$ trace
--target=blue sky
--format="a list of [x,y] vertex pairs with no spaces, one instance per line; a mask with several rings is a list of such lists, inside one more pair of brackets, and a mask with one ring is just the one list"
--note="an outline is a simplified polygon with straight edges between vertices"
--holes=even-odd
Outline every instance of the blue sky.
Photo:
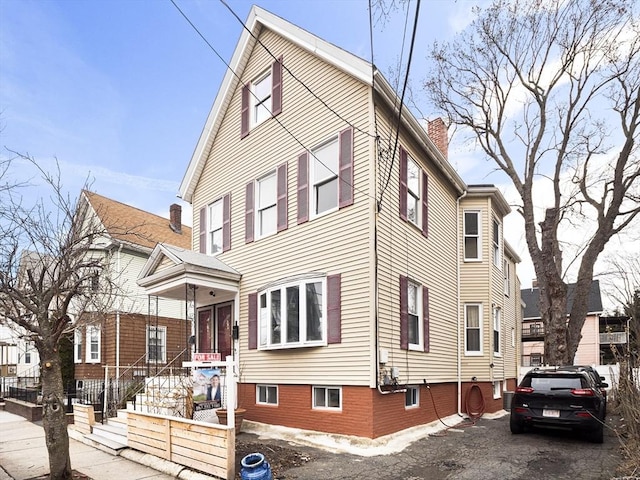
[[[208,47],[169,0],[0,0],[0,145],[3,158],[12,155],[5,148],[33,156],[47,170],[52,169],[56,158],[60,164],[65,188],[75,197],[89,177],[93,191],[128,204],[168,217],[168,206],[175,201],[179,186],[225,72],[225,65]],[[266,0],[258,5],[350,52],[370,60],[368,0]],[[422,2],[410,81],[418,92],[427,67],[426,56],[434,39],[446,40],[469,22],[474,1],[427,0]],[[214,0],[174,0],[224,59],[229,61],[243,27],[220,1]],[[393,11],[386,24],[374,26],[374,62],[385,75],[397,68],[402,47],[406,10]],[[452,146],[449,159],[467,183],[493,183],[502,188],[504,178],[479,156]],[[526,254],[520,228],[504,228],[510,242],[525,260]],[[229,5],[244,22],[253,2],[242,0],[229,0]],[[415,2],[411,2],[402,66],[405,68]],[[524,261],[518,272],[524,286],[533,278],[531,264]],[[24,176],[32,173],[15,169],[13,175]],[[183,218],[191,214],[185,204]],[[425,115],[433,118],[433,112],[423,111]]]

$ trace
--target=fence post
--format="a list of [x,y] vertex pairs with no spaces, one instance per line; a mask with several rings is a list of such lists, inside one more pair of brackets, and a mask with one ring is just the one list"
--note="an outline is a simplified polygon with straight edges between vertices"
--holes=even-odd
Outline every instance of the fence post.
[[107,417],[107,412],[106,412],[109,398],[108,397],[108,388],[107,388],[109,376],[109,367],[107,364],[105,367],[105,377],[103,385],[103,394],[101,399],[102,423],[104,424]]
[[235,429],[235,408],[237,408],[237,388],[233,357],[228,355],[226,358],[226,372],[227,394],[227,425],[234,429]]

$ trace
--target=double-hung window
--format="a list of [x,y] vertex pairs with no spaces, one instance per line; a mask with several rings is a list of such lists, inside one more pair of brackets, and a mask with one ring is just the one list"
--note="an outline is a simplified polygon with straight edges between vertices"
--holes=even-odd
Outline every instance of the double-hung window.
[[252,84],[251,92],[252,96],[251,101],[252,105],[251,120],[251,126],[253,127],[261,123],[272,115],[272,73],[270,68],[268,71],[262,73]]
[[231,248],[230,198],[230,194],[227,194],[222,197],[207,205],[201,207],[199,215],[199,252],[205,254],[216,255],[222,252],[225,252]]
[[401,347],[403,349],[429,352],[429,289],[426,287],[408,279],[406,276],[400,276],[400,325]]
[[428,235],[428,177],[425,171],[421,169],[417,162],[409,155],[407,151],[401,148],[400,153],[400,217],[404,220],[412,223],[417,226],[426,238]]
[[82,341],[83,333],[80,328],[76,328],[74,332],[74,363],[82,363]]
[[499,355],[501,352],[501,345],[500,347],[501,339],[501,334],[500,336],[501,328],[501,308],[493,308],[493,349],[494,353]]
[[100,327],[92,325],[87,327],[87,332],[86,336],[87,340],[86,345],[87,345],[86,352],[86,363],[100,363],[100,348],[101,344],[100,333]]
[[223,200],[219,199],[208,206],[209,218],[208,226],[209,246],[209,254],[215,255],[222,251],[223,247]]
[[282,80],[283,60],[282,57],[272,64],[270,68],[262,72],[249,83],[243,86],[241,100],[241,138],[247,137],[251,129],[262,123],[270,117],[278,115],[282,110]]
[[504,284],[504,295],[509,297],[510,293],[510,271],[509,264],[508,260],[504,259],[503,262]]
[[149,326],[147,330],[147,349],[148,361],[151,363],[166,363],[166,326]]
[[325,278],[312,278],[284,284],[261,292],[258,298],[259,344],[262,349],[312,346],[317,345],[323,345],[327,343],[326,333],[327,329],[326,320],[326,283]]
[[465,261],[472,261],[481,260],[481,248],[480,225],[480,211],[464,211],[464,257]]
[[412,282],[408,282],[408,337],[409,348],[421,349],[422,341],[422,325],[421,316],[420,286]]
[[492,232],[493,237],[492,241],[493,247],[493,263],[497,268],[501,268],[501,257],[500,228],[500,224],[494,219],[492,223],[493,227]]
[[312,193],[311,198],[311,206],[312,218],[337,209],[338,205],[338,167],[339,143],[337,137],[311,151],[311,159],[310,180]]
[[257,190],[256,195],[256,232],[258,238],[272,234],[276,232],[277,224],[277,206],[276,173],[273,172],[256,181],[256,186]]
[[482,308],[480,304],[465,304],[465,355],[482,355]]

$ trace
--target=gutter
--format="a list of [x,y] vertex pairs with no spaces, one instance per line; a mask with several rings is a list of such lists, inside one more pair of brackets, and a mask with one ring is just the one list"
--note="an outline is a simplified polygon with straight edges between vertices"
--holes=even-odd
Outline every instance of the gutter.
[[462,386],[461,373],[461,359],[462,353],[461,340],[462,336],[461,333],[464,314],[461,315],[460,272],[461,253],[460,230],[460,202],[467,194],[466,189],[456,200],[457,219],[456,238],[457,249],[456,270],[456,303],[458,323],[457,334],[457,412],[459,416],[462,416],[462,394],[461,390]]

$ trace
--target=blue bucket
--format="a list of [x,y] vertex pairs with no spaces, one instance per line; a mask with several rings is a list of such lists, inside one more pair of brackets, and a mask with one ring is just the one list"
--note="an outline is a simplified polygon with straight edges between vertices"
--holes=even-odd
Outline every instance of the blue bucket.
[[243,458],[241,461],[241,480],[272,480],[272,474],[270,466],[262,453],[251,453]]

